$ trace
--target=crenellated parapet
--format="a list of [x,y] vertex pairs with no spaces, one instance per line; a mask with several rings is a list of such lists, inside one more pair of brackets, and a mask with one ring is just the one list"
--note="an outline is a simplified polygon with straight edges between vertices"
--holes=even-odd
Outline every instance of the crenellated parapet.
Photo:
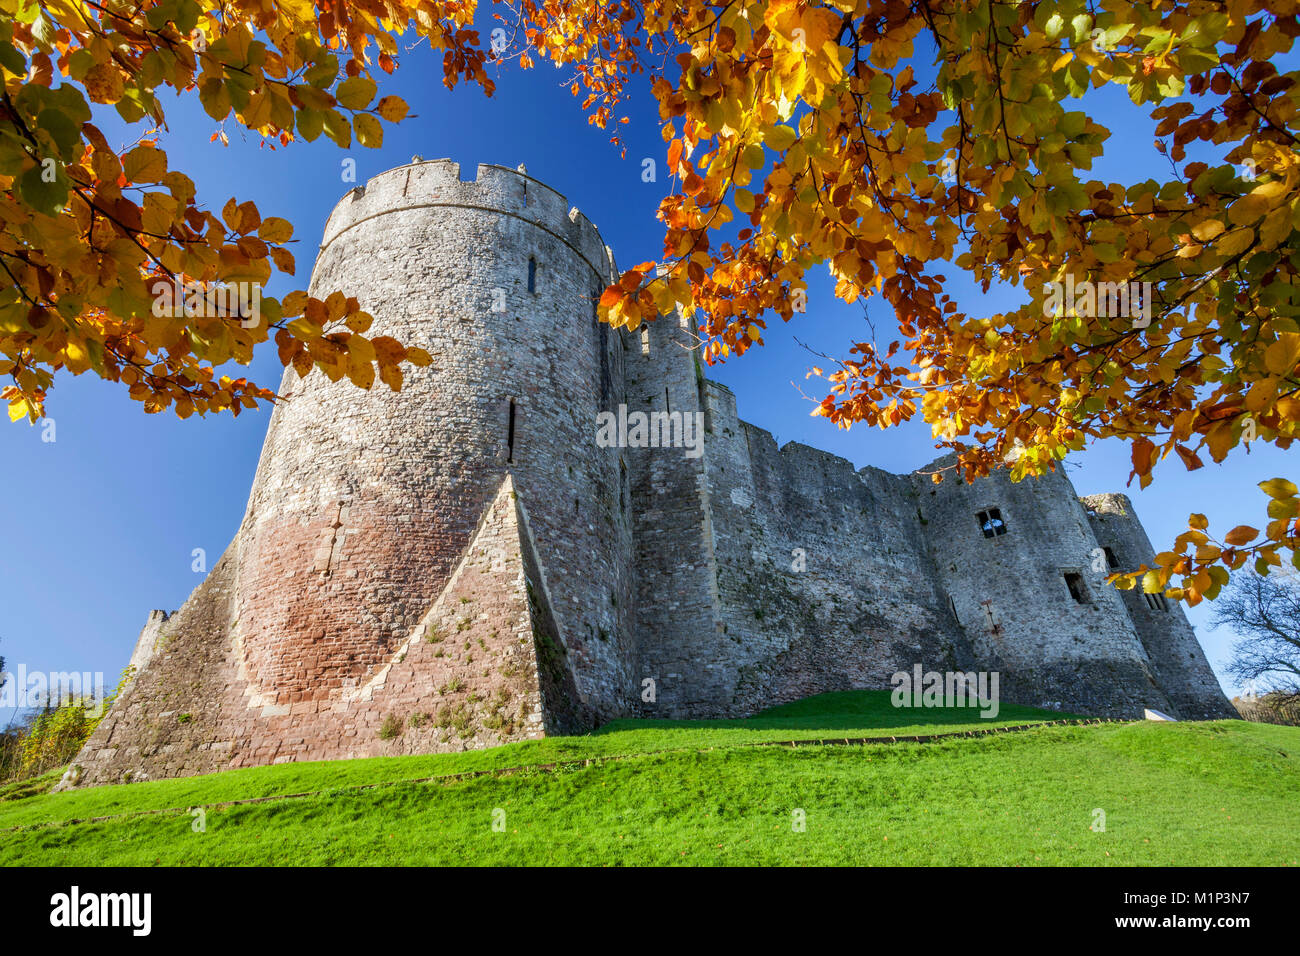
[[460,164],[449,159],[415,162],[383,172],[347,193],[336,205],[327,222],[321,246],[322,253],[341,236],[364,221],[383,215],[408,210],[444,207],[493,212],[532,224],[567,244],[603,278],[610,279],[615,271],[614,259],[595,225],[575,207],[571,207],[563,194],[521,171],[493,164],[479,164],[474,180],[462,180]]

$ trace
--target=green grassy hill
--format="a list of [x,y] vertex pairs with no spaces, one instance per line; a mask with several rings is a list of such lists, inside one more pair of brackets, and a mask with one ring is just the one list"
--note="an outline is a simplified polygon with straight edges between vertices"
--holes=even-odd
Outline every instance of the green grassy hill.
[[[767,742],[942,734],[1059,720],[1063,715],[1004,705],[997,721],[981,720],[973,709],[896,710],[885,692],[853,692],[818,696],[738,721],[617,721],[585,737],[554,738],[459,754],[281,765],[189,778],[32,795],[32,784],[0,791],[0,865],[542,864],[835,864],[1300,865],[1300,729],[1235,721],[1054,726],[923,743],[755,745]],[[206,832],[195,832],[197,806],[204,806]],[[1093,831],[1097,809],[1105,812],[1105,832]]]

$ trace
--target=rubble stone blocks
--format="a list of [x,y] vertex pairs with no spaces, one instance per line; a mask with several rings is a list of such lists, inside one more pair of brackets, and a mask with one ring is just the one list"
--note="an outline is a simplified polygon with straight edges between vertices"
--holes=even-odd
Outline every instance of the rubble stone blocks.
[[[1014,484],[999,474],[970,485],[866,468],[796,442],[779,448],[770,434],[739,419],[732,393],[704,377],[691,331],[674,315],[631,333],[597,323],[595,298],[619,273],[596,227],[554,190],[520,171],[485,164],[467,181],[454,161],[436,160],[394,168],[346,194],[329,218],[310,286],[315,295],[345,287],[376,320],[370,332],[428,349],[432,366],[408,369],[401,393],[285,371],[243,521],[227,551],[179,611],[151,614],[132,659],[138,671],[81,753],[65,786],[184,775],[279,762],[457,750],[588,729],[617,716],[732,717],[823,691],[887,687],[890,675],[919,662],[932,669],[999,670],[1003,700],[1100,715],[1139,718],[1149,706],[1183,719],[1233,716],[1181,610],[1107,587],[1094,559],[1106,547],[1126,569],[1151,558],[1151,545],[1123,495],[1078,499],[1064,473]],[[704,417],[703,455],[678,447],[602,447],[597,441],[597,414],[626,409]],[[988,510],[998,509],[1004,533],[984,535]]]

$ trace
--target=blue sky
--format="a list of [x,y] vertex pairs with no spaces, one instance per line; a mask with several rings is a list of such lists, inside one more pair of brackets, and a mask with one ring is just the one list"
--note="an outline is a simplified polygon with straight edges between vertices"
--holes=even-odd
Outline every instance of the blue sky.
[[[112,687],[151,608],[176,609],[203,578],[192,570],[193,550],[202,548],[211,567],[239,528],[270,412],[180,421],[171,415],[146,416],[122,389],[85,376],[58,378],[47,406],[57,440],[43,443],[41,427],[0,423],[0,459],[7,477],[0,511],[5,543],[0,552],[0,652],[11,671],[21,663],[30,671],[102,671]],[[270,151],[231,125],[229,147],[208,141],[216,126],[191,99],[165,99],[170,127],[161,140],[174,165],[192,175],[207,206],[219,209],[229,196],[255,200],[263,215],[283,216],[297,225],[298,284],[273,284],[272,295],[305,286],[321,231],[333,204],[352,186],[341,179],[342,160],[354,158],[358,182],[413,157],[459,160],[468,178],[477,163],[526,164],[530,173],[563,193],[598,225],[623,267],[659,257],[662,233],[653,212],[671,184],[642,182],[642,159],[653,157],[662,169],[664,148],[653,102],[644,96],[633,106],[623,160],[606,133],[589,126],[557,70],[504,71],[490,100],[476,86],[447,91],[441,84],[440,59],[417,47],[380,88],[405,97],[413,112],[399,127],[386,126],[383,149],[342,151],[324,139]],[[735,392],[743,418],[773,432],[781,443],[794,439],[891,472],[918,468],[938,456],[926,425],[919,423],[886,432],[862,427],[842,431],[810,413],[818,382],[804,380],[808,366],[823,363],[796,344],[839,356],[866,333],[861,307],[836,301],[822,270],[810,276],[808,315],[768,331],[766,345],[709,372]],[[1261,448],[1190,474],[1174,459],[1161,466],[1151,489],[1127,488],[1157,548],[1172,543],[1191,511],[1204,511],[1218,530],[1259,521],[1266,501],[1254,483],[1288,471],[1283,452]],[[1098,178],[1129,183],[1167,172],[1151,145],[1150,123],[1117,91],[1100,96],[1094,116],[1113,130],[1112,155],[1097,167]],[[1109,441],[1073,458],[1070,476],[1080,494],[1124,490],[1129,468],[1128,447]],[[962,308],[971,313],[995,312],[1019,301],[1020,289],[994,290],[986,296],[950,268]],[[1222,682],[1232,634],[1208,629],[1206,604],[1189,614]],[[249,369],[250,378],[273,388],[281,375],[272,346]],[[100,119],[111,142],[124,143],[138,136],[110,116]],[[873,305],[875,324],[887,337],[889,315]]]

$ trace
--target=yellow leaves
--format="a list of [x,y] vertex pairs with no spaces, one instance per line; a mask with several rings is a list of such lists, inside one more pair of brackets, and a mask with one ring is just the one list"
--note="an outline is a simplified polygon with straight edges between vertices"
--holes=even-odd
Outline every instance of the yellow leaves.
[[154,183],[162,181],[167,172],[167,161],[166,154],[152,146],[140,145],[129,152],[122,158],[122,165],[125,176],[133,183]]
[[282,313],[284,317],[293,317],[302,315],[307,305],[308,297],[306,293],[300,290],[287,294],[282,301]]
[[291,223],[286,219],[272,216],[263,220],[258,229],[258,236],[267,243],[281,243],[289,241],[292,237],[294,229]]
[[742,212],[747,214],[753,211],[755,204],[755,196],[747,189],[735,188],[733,195],[733,200],[736,208]]
[[1247,250],[1257,240],[1252,228],[1240,228],[1224,234],[1216,243],[1215,248],[1224,258],[1232,258]]
[[188,203],[194,198],[196,191],[194,184],[191,179],[178,171],[167,171],[161,181],[175,199],[182,203]]
[[287,324],[286,328],[294,337],[304,341],[319,338],[323,333],[323,327],[318,323],[306,318],[299,318]]
[[1300,360],[1300,333],[1282,333],[1265,351],[1265,364],[1269,372],[1278,376],[1289,376],[1294,372],[1297,364]]
[[1269,210],[1269,203],[1267,197],[1255,192],[1239,199],[1228,208],[1228,218],[1233,225],[1240,226],[1254,223]]
[[408,111],[408,105],[401,97],[390,95],[382,98],[377,104],[376,109],[380,116],[388,122],[397,123],[404,119]]
[[15,422],[24,417],[29,417],[32,421],[36,421],[36,415],[34,409],[29,403],[26,397],[21,396],[11,399],[8,404],[8,414],[11,422]]
[[782,124],[775,124],[763,128],[762,135],[765,144],[773,150],[780,152],[789,148],[797,140],[797,132],[792,128]]
[[370,328],[373,323],[373,318],[367,313],[360,310],[349,315],[344,319],[344,323],[347,328],[354,332],[364,334]]
[[1192,230],[1192,235],[1200,242],[1205,243],[1209,242],[1224,232],[1224,224],[1217,220],[1212,219],[1196,224]]
[[359,113],[354,117],[353,126],[359,144],[367,148],[379,148],[383,141],[383,130],[378,120],[372,115],[365,113]]
[[1295,497],[1300,491],[1295,483],[1289,480],[1280,478],[1275,478],[1259,483],[1259,487],[1271,498],[1278,499]]
[[1267,511],[1270,518],[1276,521],[1296,518],[1300,511],[1300,500],[1292,497],[1281,497],[1270,500]]
[[322,112],[331,111],[336,99],[327,92],[306,84],[301,84],[292,87],[292,95],[298,105],[307,109]]
[[338,105],[350,110],[362,110],[368,107],[377,90],[376,83],[368,77],[362,76],[355,76],[344,80],[335,91],[335,95]]
[[1221,462],[1225,460],[1230,450],[1236,443],[1231,426],[1225,421],[1212,427],[1206,436],[1206,444],[1210,451],[1212,459],[1216,462]]

